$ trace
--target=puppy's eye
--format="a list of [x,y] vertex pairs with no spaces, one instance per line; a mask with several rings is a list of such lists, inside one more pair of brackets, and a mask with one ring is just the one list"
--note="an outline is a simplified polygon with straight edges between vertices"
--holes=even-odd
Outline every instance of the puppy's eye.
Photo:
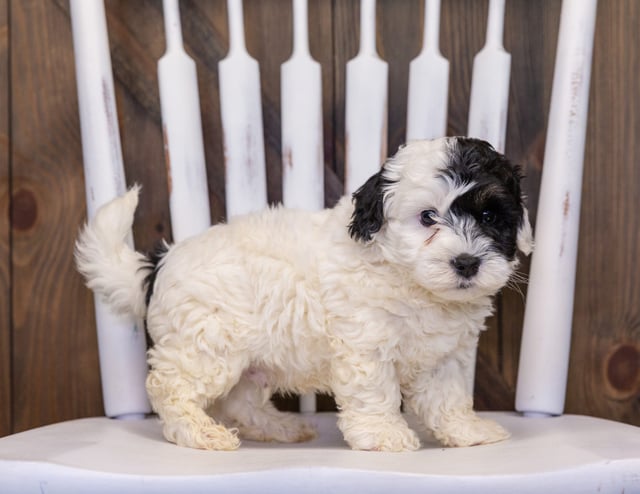
[[423,210],[420,214],[420,221],[422,225],[427,227],[432,226],[437,223],[436,219],[437,215],[436,211],[432,210]]
[[495,212],[490,210],[484,210],[481,215],[481,220],[483,224],[492,225],[496,222],[497,218],[497,216]]

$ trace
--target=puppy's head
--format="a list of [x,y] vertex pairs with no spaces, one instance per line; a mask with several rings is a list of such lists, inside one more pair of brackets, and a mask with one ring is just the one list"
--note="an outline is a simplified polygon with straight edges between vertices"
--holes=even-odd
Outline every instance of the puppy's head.
[[406,268],[417,283],[441,298],[448,300],[465,301],[494,294],[506,284],[517,265],[517,250],[529,255],[533,245],[531,229],[520,186],[521,174],[519,167],[512,164],[486,142],[471,138],[453,137],[426,141],[414,141],[401,148],[391,159],[354,194],[354,211],[348,232],[357,241],[375,244],[387,260]]

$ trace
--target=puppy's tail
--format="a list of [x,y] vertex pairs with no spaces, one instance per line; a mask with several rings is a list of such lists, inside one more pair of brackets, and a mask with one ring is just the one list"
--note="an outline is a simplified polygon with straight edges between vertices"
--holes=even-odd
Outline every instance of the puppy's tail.
[[100,297],[117,313],[130,314],[143,319],[146,312],[145,290],[148,276],[154,269],[154,262],[144,255],[133,250],[127,240],[133,221],[134,213],[138,203],[139,186],[134,186],[125,194],[111,201],[100,208],[93,219],[82,230],[75,246],[75,258],[78,271],[84,276],[87,285],[96,295]]

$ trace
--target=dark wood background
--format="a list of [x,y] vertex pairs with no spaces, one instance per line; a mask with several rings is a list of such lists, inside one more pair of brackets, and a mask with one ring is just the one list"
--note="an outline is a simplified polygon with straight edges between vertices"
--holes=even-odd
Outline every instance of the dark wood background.
[[[62,0],[0,0],[0,435],[61,420],[103,414],[91,296],[73,269],[72,250],[78,229],[85,217],[83,173],[68,1]],[[636,0],[601,0],[598,9],[585,169],[574,325],[566,412],[595,415],[640,425],[640,221],[638,213],[640,198],[640,3]],[[106,6],[127,181],[145,185],[134,234],[138,248],[149,249],[159,237],[171,237],[155,63],[165,50],[160,0],[106,0]],[[508,0],[506,14],[505,47],[513,55],[507,154],[525,166],[531,213],[535,218],[561,1]],[[330,207],[341,193],[344,167],[344,63],[357,52],[359,6],[356,0],[310,0],[311,51],[323,67],[326,203]],[[182,0],[184,41],[198,68],[212,216],[215,222],[224,217],[224,189],[217,65],[227,51],[226,5],[222,0]],[[275,203],[281,199],[279,66],[290,55],[292,14],[289,0],[244,0],[248,50],[261,62],[269,199]],[[478,362],[476,404],[481,409],[513,409],[524,300],[519,293],[507,290],[497,301],[497,312],[482,340]],[[420,51],[422,15],[422,0],[378,0],[378,51],[389,63],[389,148],[391,152],[404,140],[408,63]],[[483,43],[488,5],[486,0],[442,0],[441,51],[451,62],[449,135],[464,134],[467,122],[472,59]]]

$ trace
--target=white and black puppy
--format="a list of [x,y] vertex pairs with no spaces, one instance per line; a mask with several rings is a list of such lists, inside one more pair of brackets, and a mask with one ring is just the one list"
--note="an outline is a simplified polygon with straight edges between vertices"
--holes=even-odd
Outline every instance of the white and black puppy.
[[234,219],[149,257],[133,251],[124,241],[137,205],[138,188],[104,206],[79,237],[76,253],[77,263],[89,286],[115,310],[144,318],[154,345],[149,351],[148,395],[168,440],[192,448],[233,449],[239,446],[238,435],[249,439],[291,442],[311,439],[315,432],[300,415],[278,412],[269,400],[274,391],[305,393],[315,391],[333,393],[339,408],[338,424],[348,444],[354,449],[396,451],[418,449],[421,443],[400,412],[401,399],[443,445],[460,446],[489,443],[508,438],[508,432],[495,423],[473,413],[470,383],[478,336],[492,310],[492,298],[510,279],[518,262],[517,249],[528,255],[532,247],[531,231],[520,187],[521,171],[485,142],[458,137],[408,143],[351,197],[344,197],[334,208],[312,213],[276,208]]

